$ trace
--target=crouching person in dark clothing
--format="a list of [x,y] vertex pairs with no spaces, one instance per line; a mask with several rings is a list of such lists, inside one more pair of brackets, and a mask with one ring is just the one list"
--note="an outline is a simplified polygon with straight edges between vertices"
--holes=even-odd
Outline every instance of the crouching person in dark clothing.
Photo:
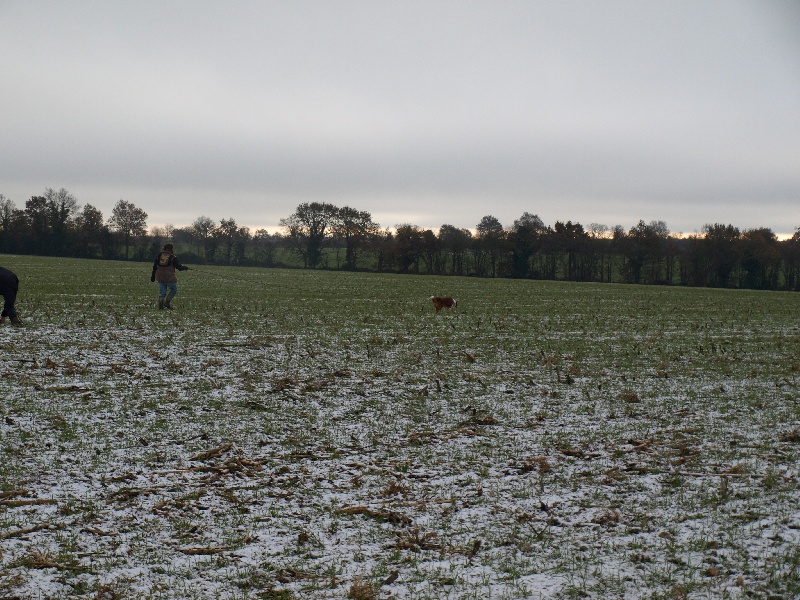
[[2,294],[4,301],[4,307],[0,316],[0,324],[5,322],[7,317],[13,325],[20,326],[21,322],[18,317],[15,306],[16,298],[19,287],[19,280],[16,274],[6,268],[0,267],[0,294]]
[[166,308],[172,310],[171,301],[178,292],[176,270],[181,271],[189,270],[189,268],[181,264],[173,252],[174,248],[172,244],[168,243],[155,259],[153,266],[151,277],[151,281],[157,281],[159,284],[159,292],[158,305],[159,309]]

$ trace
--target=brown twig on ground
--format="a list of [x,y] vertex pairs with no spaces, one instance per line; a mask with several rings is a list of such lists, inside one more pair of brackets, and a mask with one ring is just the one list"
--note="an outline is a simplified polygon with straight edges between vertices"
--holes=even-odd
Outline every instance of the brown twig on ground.
[[57,504],[57,500],[53,499],[33,499],[29,500],[0,500],[0,506],[13,507],[27,506],[36,505],[42,505]]
[[412,524],[412,520],[408,517],[399,513],[386,510],[375,510],[365,506],[357,506],[353,507],[341,508],[338,512],[342,514],[355,515],[364,515],[379,520],[388,522],[394,525],[398,525],[407,526]]
[[183,554],[192,555],[211,555],[220,553],[225,551],[229,548],[225,547],[191,547],[187,548],[181,548],[180,550]]
[[204,461],[213,458],[217,458],[221,456],[226,452],[232,448],[233,444],[229,442],[229,443],[223,445],[197,454],[189,458],[189,460],[194,461]]
[[13,531],[9,531],[2,534],[0,534],[0,540],[7,539],[24,535],[45,529],[47,529],[51,526],[48,524],[41,524],[31,527],[18,529]]

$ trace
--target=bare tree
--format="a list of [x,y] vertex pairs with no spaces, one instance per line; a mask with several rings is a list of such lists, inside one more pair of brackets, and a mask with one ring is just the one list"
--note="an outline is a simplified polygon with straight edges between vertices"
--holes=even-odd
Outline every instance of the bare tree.
[[[443,266],[446,272],[456,275],[465,275],[465,264],[464,259],[467,249],[469,248],[472,236],[468,229],[458,228],[452,225],[444,224],[440,227],[438,237],[440,244],[440,248],[443,253]],[[449,272],[446,263],[448,258],[450,263]]]
[[613,263],[613,256],[610,251],[611,238],[613,234],[611,229],[607,225],[598,223],[590,223],[588,232],[591,242],[591,246],[598,261],[598,269],[599,281],[611,282],[611,275]]
[[300,204],[293,215],[280,221],[282,227],[286,230],[288,238],[294,250],[302,257],[307,268],[316,268],[322,260],[322,251],[328,230],[336,221],[339,210],[334,204],[313,202]]
[[211,261],[216,248],[216,240],[213,234],[216,227],[215,222],[207,216],[200,216],[191,225],[190,230],[195,241],[198,255],[204,253],[207,261]]
[[419,273],[419,263],[423,253],[423,244],[424,234],[422,229],[415,225],[409,224],[400,224],[395,227],[394,242],[394,252],[398,269],[402,273],[408,273],[412,271],[412,266],[414,272]]
[[67,224],[78,212],[78,204],[76,198],[64,188],[56,191],[52,188],[46,188],[44,196],[46,203],[48,215],[48,219],[53,232],[65,231]]
[[539,217],[526,211],[519,219],[515,220],[513,228],[509,233],[509,238],[511,253],[511,277],[523,278],[531,275],[531,260],[538,248],[539,238],[546,228]]
[[480,274],[484,274],[483,261],[484,257],[488,257],[488,261],[490,269],[490,276],[495,277],[497,273],[497,264],[502,251],[506,236],[502,225],[498,219],[490,214],[482,218],[476,228],[477,232],[476,245],[476,269]]
[[76,230],[78,241],[77,245],[78,253],[87,256],[94,256],[99,253],[103,256],[104,244],[104,238],[108,238],[108,231],[105,227],[102,213],[99,209],[87,203],[75,218]]
[[255,258],[257,264],[269,267],[274,266],[275,252],[277,244],[277,236],[272,235],[265,229],[258,229],[252,236]]
[[52,188],[46,188],[44,196],[45,202],[45,214],[49,230],[49,234],[44,245],[44,249],[47,254],[65,255],[69,253],[69,229],[74,225],[73,220],[78,211],[78,204],[76,198],[63,187],[57,191]]
[[669,234],[665,221],[651,221],[648,225],[641,220],[618,240],[622,243],[618,246],[624,259],[623,270],[628,283],[647,283],[654,284],[663,282],[664,247]]
[[743,231],[741,236],[742,256],[741,263],[743,270],[744,283],[745,287],[753,289],[777,289],[780,261],[780,255],[777,237],[771,229],[762,227]]
[[6,252],[12,247],[14,242],[13,238],[12,225],[16,209],[15,203],[2,194],[0,194],[0,251]]
[[25,204],[25,213],[28,226],[28,231],[26,236],[29,241],[29,251],[36,253],[46,253],[50,237],[50,226],[47,208],[47,199],[43,196],[32,196]]
[[243,262],[246,245],[250,238],[250,233],[248,227],[239,227],[234,218],[227,219],[229,220],[222,219],[218,228],[214,231],[215,235],[223,244],[225,251],[225,260],[226,264],[231,264],[234,253],[238,263]]
[[539,216],[525,211],[520,218],[514,221],[514,229],[519,229],[525,227],[529,228],[533,231],[538,232],[545,229],[545,225]]
[[113,208],[108,223],[111,230],[119,233],[123,237],[125,246],[125,259],[129,257],[130,238],[145,234],[147,230],[146,221],[148,216],[146,212],[133,204],[122,199],[120,199]]
[[549,236],[551,243],[551,250],[566,255],[566,279],[571,281],[578,280],[590,280],[593,274],[588,249],[588,243],[589,237],[580,223],[566,222],[557,221],[554,225],[553,230]]
[[741,236],[740,230],[732,225],[716,224],[706,224],[703,228],[703,268],[702,279],[705,285],[728,287],[731,278],[741,258],[741,254],[739,249]]
[[420,250],[422,260],[425,264],[427,274],[439,273],[440,274],[444,272],[444,268],[441,250],[441,242],[439,237],[430,229],[420,230],[419,238]]
[[334,235],[340,238],[345,243],[345,258],[344,269],[355,270],[357,266],[357,259],[358,253],[369,241],[375,237],[380,229],[379,225],[373,221],[370,212],[361,211],[348,207],[342,207],[333,221],[332,228]]
[[150,254],[157,254],[162,249],[164,244],[169,241],[174,241],[173,237],[175,230],[174,224],[167,224],[163,226],[151,226],[149,233],[149,237],[151,242],[150,247]]
[[0,195],[0,231],[8,231],[10,227],[13,215],[16,207],[13,201],[1,194]]

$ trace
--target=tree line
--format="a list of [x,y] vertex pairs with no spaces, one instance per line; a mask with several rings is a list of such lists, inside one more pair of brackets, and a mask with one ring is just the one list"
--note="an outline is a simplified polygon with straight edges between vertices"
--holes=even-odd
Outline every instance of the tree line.
[[558,280],[781,290],[800,290],[800,226],[790,239],[780,241],[770,228],[740,229],[730,224],[706,224],[699,233],[687,236],[672,235],[664,221],[639,222],[629,229],[593,223],[587,227],[571,221],[545,225],[537,215],[525,212],[508,227],[491,215],[484,216],[473,230],[443,224],[437,231],[406,223],[383,229],[368,212],[321,202],[301,203],[292,215],[280,220],[281,233],[239,226],[233,218],[216,221],[203,215],[185,227],[169,225],[147,229],[147,213],[130,202],[119,200],[107,218],[92,204],[81,205],[67,189],[46,189],[43,195],[31,197],[21,209],[0,193],[0,253],[150,261],[167,240],[179,245],[182,260],[190,263],[277,267]]

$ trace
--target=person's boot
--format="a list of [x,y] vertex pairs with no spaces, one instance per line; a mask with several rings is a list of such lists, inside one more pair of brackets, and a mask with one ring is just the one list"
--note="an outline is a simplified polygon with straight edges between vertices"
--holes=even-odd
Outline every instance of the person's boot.
[[9,318],[12,325],[17,326],[17,327],[22,326],[22,322],[16,314],[15,315],[11,315]]
[[158,300],[158,306],[159,310],[163,309],[165,304],[165,298],[163,297],[159,297]]
[[171,291],[170,291],[167,296],[165,300],[165,306],[167,309],[172,310],[173,308],[170,304],[175,295],[175,292]]

